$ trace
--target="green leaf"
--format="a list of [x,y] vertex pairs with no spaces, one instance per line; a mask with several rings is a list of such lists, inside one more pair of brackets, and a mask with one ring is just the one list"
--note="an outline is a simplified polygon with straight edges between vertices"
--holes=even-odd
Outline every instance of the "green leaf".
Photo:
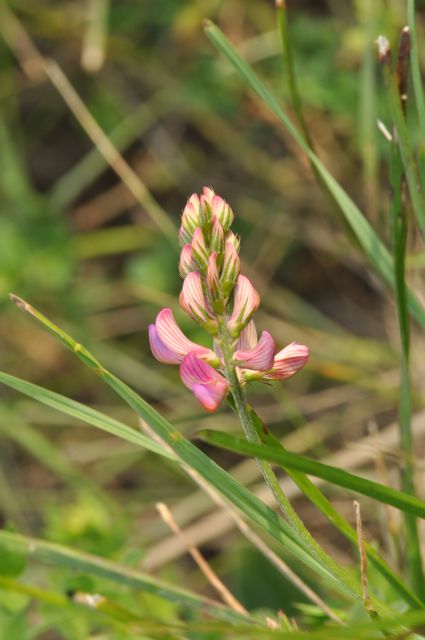
[[[390,254],[358,207],[335,179],[318,157],[309,147],[272,94],[217,26],[207,20],[205,30],[208,37],[214,45],[230,62],[249,86],[253,89],[271,110],[285,127],[301,149],[306,153],[319,175],[324,185],[343,214],[368,259],[385,283],[392,288],[395,287],[392,259]],[[409,311],[421,326],[425,328],[425,310],[411,291],[408,289],[408,299]]]
[[253,444],[225,433],[211,430],[202,430],[198,434],[204,441],[234,452],[251,457],[256,457],[320,478],[333,484],[367,496],[383,503],[391,505],[405,512],[411,513],[425,520],[425,503],[417,498],[397,490],[350,473],[329,465],[312,460],[308,458],[263,444]]

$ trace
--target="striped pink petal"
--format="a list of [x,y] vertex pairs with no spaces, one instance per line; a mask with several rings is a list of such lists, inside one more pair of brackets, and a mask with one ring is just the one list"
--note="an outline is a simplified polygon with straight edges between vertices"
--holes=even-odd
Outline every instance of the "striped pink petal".
[[231,225],[233,221],[234,216],[232,210],[226,201],[221,197],[215,194],[211,201],[211,205],[212,215],[217,217],[223,227],[224,231],[227,231]]
[[152,353],[157,360],[165,364],[178,364],[182,361],[182,357],[174,351],[168,348],[164,342],[160,338],[154,324],[149,324],[149,340],[150,346]]
[[[180,363],[186,355],[192,351],[198,351],[206,356],[210,354],[217,360],[215,354],[209,349],[191,341],[186,337],[178,326],[174,318],[172,311],[168,307],[161,310],[156,319],[155,326],[157,336],[163,345],[171,352],[175,354],[176,362],[169,363]],[[160,345],[155,342],[154,347],[159,354],[160,352]],[[157,356],[154,349],[151,350],[156,358]],[[167,357],[166,353],[162,352],[164,357]]]
[[218,293],[218,286],[219,278],[217,264],[217,253],[213,252],[210,256],[208,262],[207,275],[206,280],[208,288],[212,296]]
[[255,347],[251,349],[243,350],[241,349],[235,352],[233,359],[235,363],[244,368],[260,371],[267,371],[272,368],[275,345],[272,335],[265,330],[262,334],[260,339]]
[[207,268],[209,253],[206,245],[204,235],[201,228],[197,227],[193,234],[191,245],[192,247],[192,255],[195,262],[199,267],[202,272]]
[[204,409],[211,412],[215,411],[225,396],[229,388],[229,383],[225,378],[212,367],[199,358],[196,354],[192,352],[185,357],[180,367],[180,374],[183,382],[194,394]]
[[201,197],[201,199],[203,198],[210,206],[215,195],[215,193],[213,189],[209,187],[203,187],[203,193]]
[[232,337],[238,337],[240,332],[248,323],[252,315],[258,307],[260,302],[260,298],[258,293],[253,286],[248,278],[242,275],[239,275],[235,289],[234,298],[234,304],[233,311],[228,323],[228,328]]
[[308,359],[309,354],[309,350],[307,346],[293,342],[275,355],[272,369],[263,377],[266,379],[273,379],[280,380],[288,378],[297,373],[300,369],[304,367]]
[[254,321],[252,319],[245,328],[241,332],[235,346],[236,350],[244,350],[253,349],[257,344],[258,340],[257,336],[257,332]]
[[180,254],[179,271],[180,275],[184,278],[189,273],[195,269],[193,261],[192,252],[192,247],[190,243],[186,243],[183,247]]
[[195,271],[190,273],[185,277],[180,298],[180,303],[183,309],[199,323],[206,323],[210,318],[209,309],[203,291],[201,277],[198,272]]

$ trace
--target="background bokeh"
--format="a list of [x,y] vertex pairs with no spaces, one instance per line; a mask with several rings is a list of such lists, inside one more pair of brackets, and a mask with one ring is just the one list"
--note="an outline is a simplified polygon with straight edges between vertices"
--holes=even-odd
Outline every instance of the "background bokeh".
[[[7,300],[11,291],[28,300],[92,351],[190,437],[205,425],[238,433],[238,423],[226,410],[207,417],[179,380],[177,368],[160,365],[148,352],[147,327],[162,306],[171,306],[188,336],[205,341],[198,328],[178,309],[178,243],[163,234],[153,218],[165,214],[176,227],[187,197],[207,184],[229,201],[236,215],[235,230],[242,235],[242,266],[263,296],[257,326],[271,331],[280,347],[293,340],[309,344],[312,358],[304,373],[276,387],[253,386],[250,396],[262,416],[291,449],[352,468],[376,464],[382,480],[397,483],[397,466],[387,463],[386,446],[394,442],[389,429],[397,415],[398,333],[394,304],[368,266],[336,210],[317,185],[306,160],[272,116],[213,49],[202,30],[205,17],[215,21],[267,81],[291,113],[273,4],[264,0],[78,0],[11,0],[0,24],[0,369],[86,403],[137,427],[137,419],[96,378]],[[165,501],[227,582],[248,607],[291,608],[303,598],[259,557],[176,467],[2,389],[0,408],[0,522],[20,530],[121,560],[208,592],[207,584],[157,515],[155,502]],[[307,122],[321,158],[365,213],[385,242],[389,239],[387,147],[375,121],[388,117],[373,40],[383,31],[394,40],[405,21],[404,2],[392,0],[288,1],[297,76]],[[60,93],[45,74],[38,56],[55,60],[99,125],[108,135],[152,195],[138,200],[103,158]],[[337,558],[349,564],[353,560],[345,544],[302,499],[294,504],[319,540]],[[368,532],[390,548],[398,525],[395,517],[363,500],[363,516]],[[261,485],[256,465],[207,448],[212,456],[252,487]],[[414,364],[417,410],[423,407],[420,385],[424,374],[421,337],[415,336]],[[409,278],[420,288],[425,261],[410,237]],[[52,570],[49,580],[72,589],[77,575]],[[353,521],[351,501],[333,489],[331,497],[344,514]],[[65,629],[39,638],[80,637],[71,620]],[[0,622],[21,606],[12,600],[0,609]],[[424,3],[418,2],[418,29],[425,27]],[[421,436],[425,429],[418,421],[418,456],[423,450]],[[364,439],[380,429],[383,434],[379,443]],[[145,595],[145,607],[154,607]]]

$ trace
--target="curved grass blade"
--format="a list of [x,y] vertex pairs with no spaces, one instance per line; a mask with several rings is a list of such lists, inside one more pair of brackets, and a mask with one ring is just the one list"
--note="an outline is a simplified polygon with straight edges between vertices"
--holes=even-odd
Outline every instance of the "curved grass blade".
[[397,490],[326,464],[318,462],[297,454],[290,453],[285,450],[262,444],[258,445],[222,432],[211,430],[202,430],[198,434],[204,441],[222,448],[251,457],[258,457],[275,463],[325,480],[333,484],[367,496],[385,504],[393,506],[404,512],[411,513],[425,520],[425,503],[417,498]]
[[180,587],[176,587],[133,569],[116,563],[104,558],[53,543],[4,530],[0,530],[0,551],[3,544],[7,544],[7,548],[26,553],[30,557],[39,561],[60,566],[66,566],[76,571],[108,579],[125,586],[155,594],[160,598],[184,604],[195,609],[200,609],[210,613],[213,617],[233,621],[247,620],[246,616],[243,616],[232,611],[224,605]]
[[[25,301],[12,295],[12,299],[20,309],[28,313],[73,352],[124,400],[135,412],[139,414],[172,449],[183,462],[196,471],[227,498],[250,519],[281,543],[292,553],[326,581],[328,585],[350,599],[354,598],[361,601],[362,593],[358,580],[342,567],[337,567],[337,571],[331,572],[313,557],[310,552],[302,543],[288,524],[253,494],[179,433],[173,426],[142,398],[124,383],[103,367],[92,354]],[[375,603],[377,610],[383,612],[387,611],[387,606],[378,601]]]
[[0,382],[9,387],[37,401],[63,413],[69,415],[106,432],[119,437],[124,440],[167,458],[175,460],[176,458],[166,451],[159,445],[134,429],[102,413],[71,399],[3,372],[0,372]]
[[[321,178],[323,184],[343,214],[369,261],[386,284],[393,289],[395,288],[392,257],[361,211],[324,165],[318,157],[309,147],[299,132],[294,126],[273,95],[235,48],[216,25],[207,20],[205,28],[207,36],[218,50],[225,56],[255,93],[261,98],[286,128],[298,145],[307,155]],[[409,311],[420,325],[425,328],[425,310],[412,292],[408,289],[408,301]]]
[[[285,470],[301,491],[323,514],[340,532],[358,548],[358,538],[356,530],[349,523],[333,506],[322,492],[305,473],[286,467]],[[413,607],[424,607],[423,603],[416,594],[411,591],[407,586],[385,561],[371,544],[365,542],[365,549],[370,562],[376,567],[381,574],[400,596]],[[281,451],[287,451],[280,442],[266,426],[254,410],[250,408],[251,414],[259,437],[263,444],[272,446]]]

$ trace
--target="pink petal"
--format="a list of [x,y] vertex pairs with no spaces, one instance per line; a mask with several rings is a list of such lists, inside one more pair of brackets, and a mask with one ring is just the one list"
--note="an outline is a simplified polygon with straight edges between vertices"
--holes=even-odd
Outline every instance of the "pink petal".
[[229,383],[225,378],[212,367],[198,357],[196,353],[190,352],[184,359],[180,367],[180,374],[183,382],[194,394],[203,407],[208,411],[215,411],[229,389]]
[[213,296],[218,293],[218,282],[219,280],[217,264],[217,253],[213,252],[209,257],[206,280],[208,288],[210,292]]
[[237,250],[232,242],[226,242],[224,250],[224,257],[221,275],[221,282],[224,296],[227,298],[233,290],[240,271],[240,259]]
[[272,369],[263,377],[266,379],[275,379],[280,380],[288,378],[297,373],[300,369],[304,367],[308,359],[309,354],[309,350],[307,346],[293,342],[279,352],[275,356]]
[[218,253],[222,253],[224,248],[224,233],[223,228],[220,222],[216,216],[213,216],[212,223],[211,237],[210,246],[210,251],[214,251]]
[[203,195],[200,197],[203,198],[207,203],[211,204],[213,199],[215,195],[215,193],[213,189],[209,187],[203,187]]
[[260,371],[267,371],[273,366],[273,357],[275,346],[274,341],[270,333],[264,331],[261,336],[260,340],[254,348],[246,350],[238,350],[234,355],[234,361],[240,366],[244,368]]
[[193,234],[191,243],[192,247],[192,251],[193,257],[196,262],[202,270],[206,269],[208,261],[208,250],[205,243],[204,235],[201,228],[197,227]]
[[199,350],[205,353],[212,353],[210,350],[191,341],[185,336],[178,326],[175,320],[171,309],[167,308],[161,310],[156,319],[155,327],[158,337],[168,350],[174,353],[179,358],[177,362],[181,362],[188,353],[195,350]]
[[235,346],[236,350],[245,350],[252,349],[256,346],[258,341],[257,337],[257,333],[254,321],[252,319],[247,326],[242,330],[238,339]]
[[234,218],[233,213],[230,207],[226,201],[221,197],[215,194],[211,202],[211,206],[212,214],[218,218],[223,227],[226,232],[232,223]]
[[252,315],[258,307],[260,302],[260,298],[258,293],[254,288],[249,279],[242,275],[239,275],[235,289],[234,300],[234,306],[232,314],[229,320],[228,327],[231,335],[237,338],[242,328],[244,328],[249,321]]
[[192,247],[190,243],[186,243],[183,247],[181,251],[179,265],[179,271],[180,275],[184,278],[187,274],[194,270],[195,268],[192,257]]
[[182,357],[167,347],[164,342],[160,339],[158,333],[154,324],[149,324],[149,340],[150,346],[152,353],[157,360],[163,363],[168,364],[178,364],[182,361]]
[[190,273],[185,277],[181,294],[180,295],[180,303],[183,309],[198,322],[203,323],[207,321],[210,316],[208,306],[203,291],[201,277],[198,272],[195,271]]

